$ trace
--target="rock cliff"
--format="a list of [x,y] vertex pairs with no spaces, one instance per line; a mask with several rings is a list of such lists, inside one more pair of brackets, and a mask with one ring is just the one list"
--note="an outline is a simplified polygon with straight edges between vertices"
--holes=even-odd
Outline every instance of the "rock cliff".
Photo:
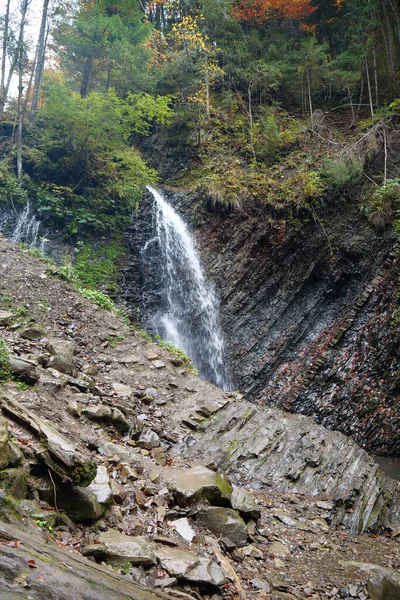
[[399,264],[396,249],[396,236],[389,230],[377,231],[367,222],[354,199],[338,200],[315,217],[299,220],[272,215],[269,207],[247,202],[240,210],[219,214],[207,206],[200,197],[177,194],[171,198],[191,218],[210,276],[215,282],[221,298],[222,323],[229,349],[232,371],[238,387],[249,397],[261,404],[276,406],[313,417],[316,422],[349,435],[366,449],[375,453],[398,455],[400,451],[399,370],[398,274]]

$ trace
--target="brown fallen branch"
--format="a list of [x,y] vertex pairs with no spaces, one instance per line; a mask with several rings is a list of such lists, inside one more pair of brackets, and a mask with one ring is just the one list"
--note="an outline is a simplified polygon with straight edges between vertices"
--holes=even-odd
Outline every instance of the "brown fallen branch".
[[224,572],[226,577],[230,579],[234,584],[240,597],[244,600],[246,600],[246,593],[242,585],[239,577],[232,567],[231,563],[228,558],[224,556],[217,540],[209,538],[210,543],[214,553]]

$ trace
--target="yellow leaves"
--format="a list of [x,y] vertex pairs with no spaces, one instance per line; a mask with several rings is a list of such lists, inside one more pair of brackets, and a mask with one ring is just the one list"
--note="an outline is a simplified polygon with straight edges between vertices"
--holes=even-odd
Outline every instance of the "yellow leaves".
[[193,51],[203,51],[206,49],[206,45],[208,38],[206,35],[201,33],[198,23],[199,17],[195,18],[191,16],[187,16],[182,18],[181,22],[173,25],[171,33],[171,36],[176,46],[183,48],[188,48]]

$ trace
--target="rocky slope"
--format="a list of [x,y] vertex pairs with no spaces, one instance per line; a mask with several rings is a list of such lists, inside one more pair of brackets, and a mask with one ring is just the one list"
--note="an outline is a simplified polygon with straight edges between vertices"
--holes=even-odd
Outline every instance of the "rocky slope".
[[[227,394],[189,373],[180,359],[144,339],[118,317],[95,306],[64,283],[51,277],[46,265],[0,237],[1,282],[0,331],[12,355],[8,363],[21,382],[3,383],[0,395],[0,589],[2,598],[148,598],[148,588],[154,596],[174,598],[253,598],[325,600],[338,597],[378,598],[385,586],[396,586],[398,555],[400,494],[398,483],[383,476],[370,456],[341,434],[329,432],[306,417],[286,414],[277,409],[260,410],[236,393]],[[371,527],[376,533],[356,533]]]

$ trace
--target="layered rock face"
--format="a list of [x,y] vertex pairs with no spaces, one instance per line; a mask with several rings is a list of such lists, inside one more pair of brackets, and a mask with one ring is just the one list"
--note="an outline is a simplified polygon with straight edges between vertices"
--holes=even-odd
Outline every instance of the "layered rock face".
[[256,401],[312,416],[319,423],[349,435],[369,451],[397,455],[400,451],[399,381],[398,376],[399,346],[399,329],[396,317],[398,269],[395,235],[389,231],[376,231],[369,224],[354,201],[333,206],[329,212],[305,223],[273,219],[266,207],[245,204],[241,210],[228,214],[219,215],[202,209],[196,213],[196,197],[180,203],[196,215],[197,236],[211,277],[215,281],[221,297],[222,324],[228,344],[232,369],[238,387]]

